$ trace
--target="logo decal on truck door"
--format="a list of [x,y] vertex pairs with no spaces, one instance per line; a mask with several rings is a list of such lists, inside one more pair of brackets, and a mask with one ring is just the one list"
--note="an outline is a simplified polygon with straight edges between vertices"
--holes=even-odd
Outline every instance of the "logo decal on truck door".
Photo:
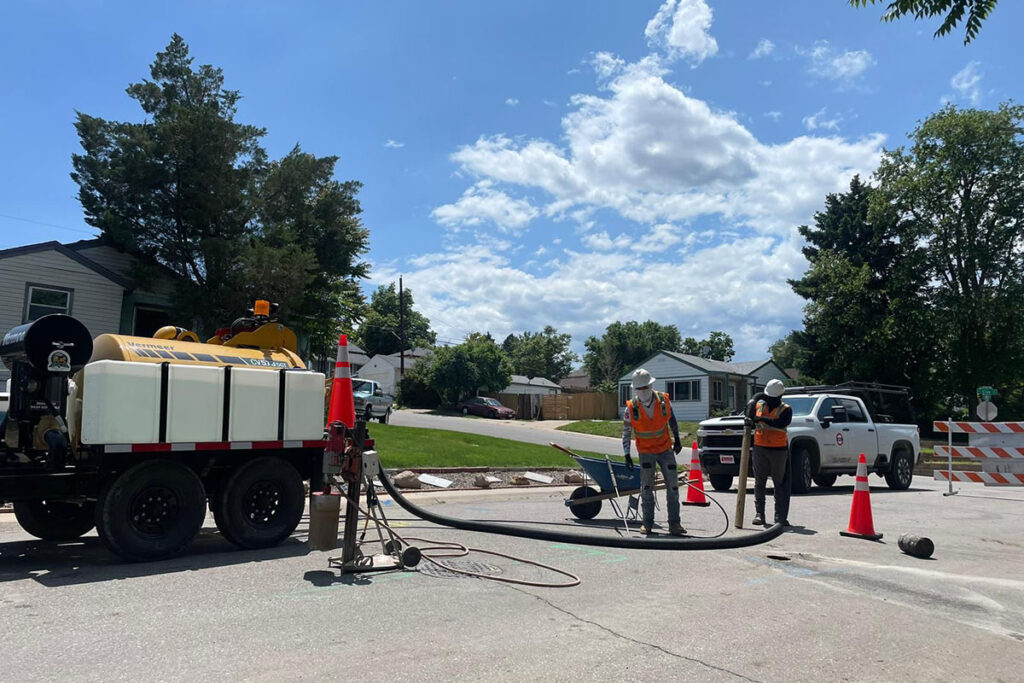
[[835,439],[837,447],[838,446],[843,446],[844,440],[843,436],[841,433],[837,433]]

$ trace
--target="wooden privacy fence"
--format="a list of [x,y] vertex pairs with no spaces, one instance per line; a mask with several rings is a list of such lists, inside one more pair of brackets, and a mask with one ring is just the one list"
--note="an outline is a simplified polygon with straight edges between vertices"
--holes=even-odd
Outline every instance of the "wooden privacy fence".
[[588,392],[542,396],[542,404],[541,419],[555,420],[618,419],[618,413],[617,394],[613,393],[597,392]]

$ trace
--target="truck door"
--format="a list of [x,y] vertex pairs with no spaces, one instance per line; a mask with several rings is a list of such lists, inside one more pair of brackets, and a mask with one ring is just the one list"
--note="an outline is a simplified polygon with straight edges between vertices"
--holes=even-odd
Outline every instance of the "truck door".
[[[820,467],[825,468],[834,467],[845,464],[846,460],[844,455],[846,442],[845,433],[841,431],[844,424],[837,424],[834,420],[830,427],[821,429],[819,441]],[[815,416],[819,423],[823,422],[826,417],[830,419],[841,419],[845,424],[845,419],[840,415],[836,416],[833,411],[833,407],[837,405],[836,401],[831,398],[825,398],[819,406]]]
[[844,463],[855,466],[861,453],[865,453],[869,467],[873,464],[877,455],[877,433],[874,425],[870,420],[859,400],[852,398],[839,398],[834,400],[845,409],[846,423],[839,426],[846,442],[843,449]]

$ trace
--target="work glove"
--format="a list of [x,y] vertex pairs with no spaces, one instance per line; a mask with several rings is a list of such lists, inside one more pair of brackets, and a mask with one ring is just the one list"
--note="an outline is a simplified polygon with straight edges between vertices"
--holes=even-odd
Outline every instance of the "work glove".
[[682,443],[679,437],[677,436],[674,441],[673,448],[673,452],[678,455],[682,449]]
[[630,454],[626,452],[625,456],[625,460],[627,468],[631,470],[634,469],[634,464]]
[[744,421],[744,427],[747,428],[753,428],[754,426],[754,419],[752,418],[745,418]]

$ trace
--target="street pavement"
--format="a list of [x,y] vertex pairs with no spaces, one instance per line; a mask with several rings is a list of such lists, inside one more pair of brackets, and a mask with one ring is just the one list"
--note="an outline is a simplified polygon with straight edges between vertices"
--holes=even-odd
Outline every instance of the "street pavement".
[[622,455],[621,440],[613,438],[555,430],[558,425],[565,424],[569,421],[534,421],[500,420],[431,414],[425,411],[404,409],[393,413],[389,422],[393,425],[464,432],[544,445],[555,442],[572,450],[583,450],[601,454]]
[[[1024,490],[963,485],[958,496],[942,497],[943,484],[917,478],[910,491],[892,492],[872,476],[871,502],[881,542],[839,537],[849,518],[852,479],[842,478],[837,489],[794,498],[790,518],[798,527],[767,544],[743,549],[693,552],[600,548],[459,531],[422,522],[385,501],[400,534],[458,542],[554,565],[581,577],[574,588],[539,588],[439,575],[425,561],[414,571],[345,576],[328,567],[329,552],[306,552],[306,522],[286,544],[266,551],[236,551],[220,538],[209,519],[201,536],[179,558],[148,564],[124,564],[109,555],[92,532],[80,542],[59,545],[35,541],[22,532],[10,514],[0,515],[1,681],[86,680],[181,681],[215,677],[230,680],[554,680],[820,681],[825,680],[1019,680],[1024,641]],[[607,505],[592,523],[574,522],[561,501],[569,490],[546,489],[417,493],[411,500],[438,513],[462,518],[527,521],[540,527],[614,535],[616,525]],[[505,577],[557,582],[561,577],[490,554],[445,561]],[[712,535],[722,529],[723,517],[715,507],[683,509],[683,522],[693,535]],[[895,542],[905,531],[928,536],[937,545],[933,559],[922,560],[900,553]],[[716,496],[732,514],[735,492]]]

